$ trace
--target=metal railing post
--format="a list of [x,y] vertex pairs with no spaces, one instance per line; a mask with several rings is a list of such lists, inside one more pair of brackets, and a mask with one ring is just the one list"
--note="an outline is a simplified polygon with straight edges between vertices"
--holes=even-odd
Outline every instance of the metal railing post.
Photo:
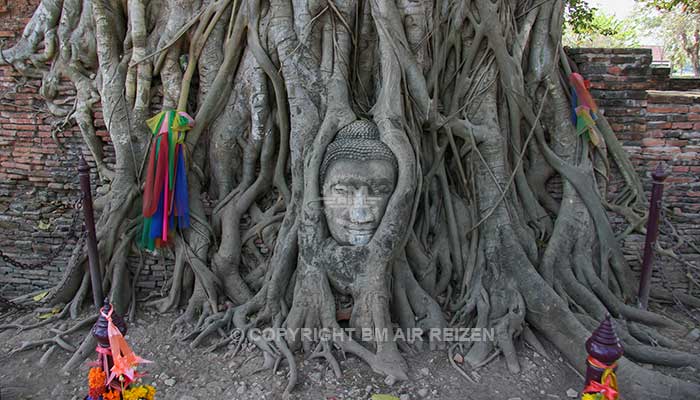
[[82,155],[81,155],[78,168],[82,198],[82,205],[84,212],[86,235],[87,233],[87,245],[89,265],[94,304],[98,311],[102,305],[103,300],[102,287],[102,276],[100,266],[99,254],[97,244],[90,179],[90,168]]
[[658,234],[659,218],[659,214],[663,192],[663,184],[668,175],[661,163],[659,163],[656,169],[652,174],[653,181],[646,233],[644,252],[641,273],[639,291],[639,304],[642,309],[647,309],[650,290],[650,284],[652,273],[652,268],[654,249]]

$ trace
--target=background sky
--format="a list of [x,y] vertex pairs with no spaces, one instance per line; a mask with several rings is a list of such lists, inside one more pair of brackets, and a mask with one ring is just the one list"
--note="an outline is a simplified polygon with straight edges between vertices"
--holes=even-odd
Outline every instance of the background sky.
[[[635,2],[635,0],[590,0],[589,4],[593,7],[597,8],[608,14],[612,14],[619,18],[625,18],[630,16],[636,7],[642,7],[642,5]],[[657,37],[649,35],[644,35],[639,38],[642,45],[662,45],[661,39]]]
[[606,13],[613,14],[620,18],[623,18],[629,16],[635,6],[635,0],[591,0],[589,4],[606,12]]

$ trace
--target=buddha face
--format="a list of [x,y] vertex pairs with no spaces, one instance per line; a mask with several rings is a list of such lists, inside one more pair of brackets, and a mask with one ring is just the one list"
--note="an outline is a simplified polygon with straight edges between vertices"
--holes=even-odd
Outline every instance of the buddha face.
[[372,238],[385,212],[386,207],[395,187],[397,171],[394,165],[386,160],[369,160],[365,161],[346,159],[338,159],[330,164],[326,173],[322,186],[325,218],[331,235],[340,245],[366,245]]

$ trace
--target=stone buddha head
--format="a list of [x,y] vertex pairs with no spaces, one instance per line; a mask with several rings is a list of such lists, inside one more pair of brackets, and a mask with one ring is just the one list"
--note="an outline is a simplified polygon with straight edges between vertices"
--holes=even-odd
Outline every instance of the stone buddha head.
[[375,124],[367,120],[358,120],[340,129],[332,142],[328,145],[320,169],[320,178],[324,212],[330,235],[341,245],[365,245],[369,243],[380,223],[396,184],[398,169],[396,157],[385,143],[380,140],[379,130]]

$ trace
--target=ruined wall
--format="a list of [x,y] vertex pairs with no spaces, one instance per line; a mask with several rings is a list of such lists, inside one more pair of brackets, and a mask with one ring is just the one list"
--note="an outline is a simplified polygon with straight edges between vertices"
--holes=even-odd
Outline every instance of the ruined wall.
[[[69,232],[74,218],[73,205],[77,196],[77,179],[73,166],[75,162],[60,151],[58,140],[66,149],[74,151],[79,148],[81,141],[73,129],[56,134],[58,141],[51,138],[54,125],[60,123],[48,114],[43,101],[36,95],[41,80],[23,77],[11,68],[1,68],[0,74],[0,250],[6,254],[29,264],[35,264],[58,252],[54,261],[39,269],[19,269],[0,261],[0,292],[23,293],[45,287],[59,279],[64,265],[77,239]],[[0,38],[4,41],[3,48],[15,42],[39,1],[0,2]],[[62,87],[63,96],[70,96],[73,89]]]
[[[78,129],[63,117],[55,117],[49,112],[45,102],[38,93],[41,82],[40,77],[24,77],[10,67],[0,67],[0,252],[31,267],[18,268],[0,259],[0,295],[11,297],[47,288],[58,282],[76,244],[82,234],[82,210],[74,209],[80,197],[77,169],[78,155],[83,154],[92,166],[90,155]],[[24,27],[40,1],[36,0],[12,1],[0,0],[0,39],[4,48],[10,47],[20,38]],[[165,261],[157,257],[146,255],[137,286],[145,288],[163,287],[166,277]],[[104,144],[105,160],[108,164],[113,160],[113,154],[100,112],[95,112],[95,127]],[[69,82],[62,82],[59,88],[58,99],[64,108],[69,109],[73,106],[75,92]],[[93,172],[93,197],[101,183]],[[139,257],[134,257],[134,267],[139,264]]]
[[[663,216],[666,222],[673,222],[673,228],[668,223],[662,225],[659,239],[664,247],[673,247],[684,261],[700,265],[700,255],[696,250],[700,235],[700,79],[670,79],[668,68],[651,68],[651,49],[570,49],[569,54],[579,67],[583,76],[591,81],[591,91],[616,134],[629,154],[632,162],[641,178],[648,197],[651,187],[651,172],[662,162],[670,174],[665,184],[664,203],[666,210]],[[696,294],[700,293],[700,288],[695,287],[688,275],[698,276],[698,269],[662,256],[656,263],[664,268],[656,268],[652,281],[676,289],[690,290]],[[638,270],[645,237],[638,234],[632,234],[624,239],[624,251],[634,270]],[[679,233],[696,243],[676,243],[669,234],[674,227]],[[620,184],[620,175],[612,174],[610,185],[611,197],[615,196]],[[622,222],[617,218],[613,218],[616,223]]]

